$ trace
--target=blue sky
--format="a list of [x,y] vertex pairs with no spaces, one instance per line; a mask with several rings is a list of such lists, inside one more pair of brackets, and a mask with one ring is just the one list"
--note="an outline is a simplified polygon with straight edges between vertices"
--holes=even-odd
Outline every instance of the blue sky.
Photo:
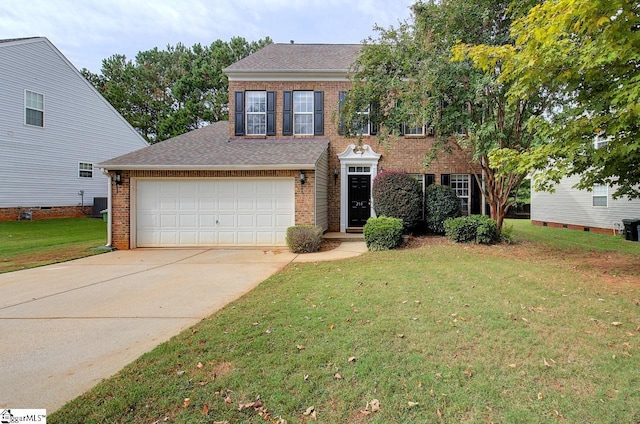
[[374,33],[373,28],[375,24],[386,28],[410,17],[410,7],[415,0],[176,0],[1,0],[0,5],[0,39],[39,36],[46,36],[78,69],[87,68],[93,72],[99,72],[102,60],[114,54],[124,54],[132,60],[138,52],[157,47],[163,49],[169,44],[174,45],[180,42],[188,46],[198,43],[207,45],[217,39],[227,41],[234,36],[240,36],[252,41],[269,36],[277,43],[288,43],[291,39],[298,43],[358,43]]

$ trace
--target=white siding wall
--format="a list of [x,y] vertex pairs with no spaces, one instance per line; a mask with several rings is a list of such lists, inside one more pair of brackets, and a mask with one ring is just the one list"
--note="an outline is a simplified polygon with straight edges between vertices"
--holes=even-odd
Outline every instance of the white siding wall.
[[[32,40],[25,40],[0,43],[0,207],[75,206],[82,202],[78,192],[84,189],[84,205],[92,205],[94,197],[107,197],[107,179],[99,169],[94,169],[93,178],[78,178],[78,162],[89,162],[95,164],[146,146],[146,142],[138,134],[78,72],[48,40],[40,38]],[[24,126],[24,95],[26,89],[44,95],[44,128]]]
[[328,195],[329,173],[329,165],[328,150],[327,148],[316,163],[315,176],[315,184],[316,188],[315,199],[315,215],[316,225],[321,226],[325,232],[328,228]]
[[625,198],[614,201],[611,196],[615,189],[609,188],[608,207],[592,206],[592,192],[572,188],[579,180],[579,176],[573,176],[562,180],[556,187],[555,193],[539,192],[532,190],[531,199],[531,219],[537,221],[550,222],[600,228],[613,229],[615,224],[622,225],[622,219],[633,218],[640,218],[640,199],[630,201]]

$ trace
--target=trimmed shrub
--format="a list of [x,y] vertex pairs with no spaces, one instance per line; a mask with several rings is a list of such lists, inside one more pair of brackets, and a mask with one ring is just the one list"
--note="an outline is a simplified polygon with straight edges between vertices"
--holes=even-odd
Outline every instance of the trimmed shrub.
[[323,230],[320,226],[302,225],[295,225],[297,226],[288,227],[286,234],[286,241],[289,248],[293,253],[309,253],[318,251],[323,239]]
[[365,240],[368,250],[373,251],[388,250],[396,248],[402,244],[402,229],[403,227],[401,219],[392,217],[381,216],[379,217],[372,217],[367,220],[363,230]]
[[435,184],[428,186],[425,190],[425,221],[429,230],[437,234],[445,234],[445,228],[444,223],[447,219],[461,216],[461,205],[460,201],[457,197],[454,190],[449,187]]
[[403,172],[391,171],[386,171],[377,175],[373,182],[372,193],[375,211],[378,216],[384,216],[402,219],[403,229],[406,233],[411,230],[419,224],[422,216],[422,198],[421,187],[417,180],[410,175]]
[[444,224],[446,234],[452,241],[459,242],[473,242],[481,244],[494,244],[500,240],[500,234],[496,222],[487,216],[476,215],[467,216],[447,219]]

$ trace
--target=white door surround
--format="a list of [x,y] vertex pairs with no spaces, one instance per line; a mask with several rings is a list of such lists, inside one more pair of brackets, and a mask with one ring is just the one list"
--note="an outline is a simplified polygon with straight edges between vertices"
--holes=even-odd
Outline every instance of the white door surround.
[[[350,204],[348,196],[349,189],[348,182],[348,176],[356,174],[363,175],[370,175],[371,183],[372,187],[373,181],[378,172],[378,164],[381,154],[376,153],[370,146],[366,144],[359,146],[351,143],[343,152],[337,155],[340,162],[340,179],[341,183],[340,190],[340,232],[346,232],[348,225],[348,215]],[[372,201],[371,203],[371,216],[375,216]]]

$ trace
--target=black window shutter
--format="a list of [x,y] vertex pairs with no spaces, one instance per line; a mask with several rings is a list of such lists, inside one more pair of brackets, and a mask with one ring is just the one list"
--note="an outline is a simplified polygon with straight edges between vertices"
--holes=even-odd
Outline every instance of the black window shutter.
[[450,187],[450,174],[441,174],[441,185],[444,186]]
[[340,117],[339,130],[339,134],[341,135],[345,135],[345,126],[344,117],[342,112],[342,108],[345,102],[347,92],[345,91],[340,91],[339,94],[339,101],[338,112]]
[[266,122],[267,126],[266,131],[266,135],[271,136],[276,136],[275,113],[275,109],[276,99],[274,91],[267,91],[267,99]]
[[435,184],[435,174],[425,174],[424,177],[424,182],[425,188],[431,185]]
[[235,136],[242,136],[245,134],[244,111],[244,91],[235,91],[235,103],[234,107],[235,123]]
[[324,100],[323,91],[314,91],[314,135],[318,136],[324,134]]
[[379,109],[379,105],[376,103],[372,103],[370,106],[369,117],[370,131],[370,135],[377,135],[379,128],[378,117]]
[[292,91],[283,91],[283,135],[293,135],[293,118],[292,95]]
[[482,214],[481,206],[482,196],[481,188],[478,183],[478,179],[476,179],[474,175],[470,175],[471,181],[471,214]]

